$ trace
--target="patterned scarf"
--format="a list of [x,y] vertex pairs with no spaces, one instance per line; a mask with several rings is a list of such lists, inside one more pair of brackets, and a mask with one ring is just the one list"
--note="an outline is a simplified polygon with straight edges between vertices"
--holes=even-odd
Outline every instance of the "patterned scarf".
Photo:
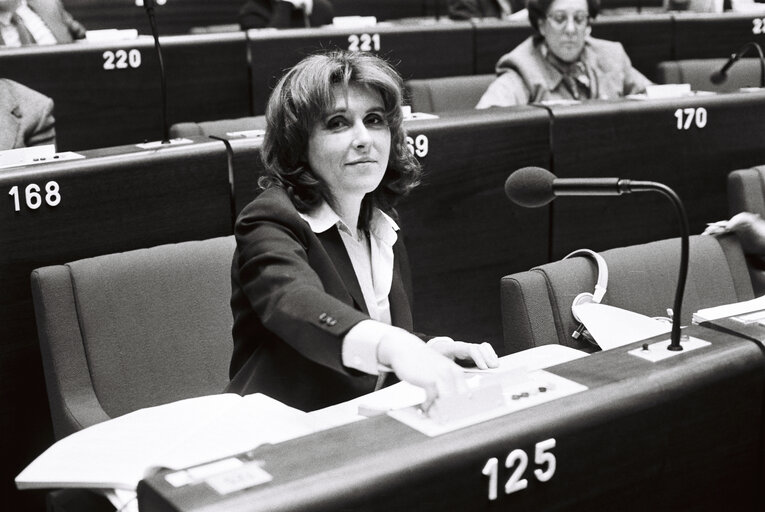
[[591,99],[593,96],[590,77],[586,65],[581,60],[571,63],[564,62],[555,56],[545,45],[545,58],[553,67],[561,73],[563,83],[574,99],[578,100],[585,99]]

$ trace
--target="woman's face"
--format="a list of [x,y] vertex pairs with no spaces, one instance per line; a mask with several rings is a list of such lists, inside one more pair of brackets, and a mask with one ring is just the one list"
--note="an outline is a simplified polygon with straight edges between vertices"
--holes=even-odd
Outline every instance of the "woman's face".
[[548,9],[546,17],[539,22],[539,31],[544,38],[550,51],[557,57],[565,62],[573,62],[579,59],[585,44],[585,39],[590,33],[591,29],[590,25],[587,0],[554,0]]
[[346,91],[342,86],[336,85],[334,89],[334,107],[317,122],[309,136],[307,160],[312,170],[327,186],[333,200],[340,201],[351,199],[361,200],[366,194],[375,190],[380,183],[386,171],[390,154],[391,142],[391,133],[384,114],[384,104],[379,92],[359,85],[351,84]]

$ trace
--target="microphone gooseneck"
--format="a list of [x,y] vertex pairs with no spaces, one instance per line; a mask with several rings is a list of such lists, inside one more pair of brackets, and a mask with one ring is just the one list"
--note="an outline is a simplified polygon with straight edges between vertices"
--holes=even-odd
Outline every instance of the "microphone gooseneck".
[[167,95],[166,76],[163,59],[154,12],[154,8],[155,4],[154,0],[144,0],[143,3],[148,16],[151,29],[157,54],[160,71],[161,89],[162,126],[163,127],[162,144],[169,144],[169,126],[167,120]]
[[765,89],[765,57],[762,48],[758,43],[752,41],[743,45],[737,52],[732,54],[720,70],[716,71],[710,75],[710,81],[714,84],[718,85],[721,84],[727,80],[727,73],[734,63],[746,55],[747,52],[752,48],[754,48],[758,54],[760,66],[760,87]]
[[635,192],[658,192],[670,199],[674,206],[680,222],[681,234],[681,253],[679,273],[674,301],[671,340],[668,350],[677,351],[683,350],[680,341],[680,328],[683,297],[688,270],[689,250],[689,229],[685,209],[679,197],[670,187],[660,183],[649,181],[637,181],[614,178],[557,178],[547,170],[539,167],[526,167],[513,172],[505,182],[505,191],[510,200],[523,207],[538,207],[546,205],[559,196],[594,196],[617,195]]

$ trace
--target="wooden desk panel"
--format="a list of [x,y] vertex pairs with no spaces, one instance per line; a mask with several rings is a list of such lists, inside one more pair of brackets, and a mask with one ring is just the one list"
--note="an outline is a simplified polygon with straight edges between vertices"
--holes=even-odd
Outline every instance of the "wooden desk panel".
[[[417,155],[424,168],[423,182],[398,208],[410,260],[415,296],[413,308],[416,329],[424,333],[449,335],[457,339],[492,342],[499,353],[503,350],[499,290],[500,277],[516,271],[525,270],[546,260],[548,229],[546,210],[534,211],[514,206],[504,194],[504,181],[515,168],[527,166],[545,166],[549,164],[549,119],[546,111],[532,107],[494,111],[471,111],[440,119],[407,122],[407,129]],[[423,137],[427,138],[427,153],[423,152]]]
[[[684,202],[692,233],[700,233],[707,223],[727,217],[726,178],[731,170],[761,164],[765,155],[762,132],[765,127],[765,93],[737,94],[701,96],[644,102],[628,101],[553,107],[553,135],[554,173],[559,177],[608,177],[657,181],[672,187]],[[670,202],[659,194],[641,193],[619,197],[559,198],[553,204],[552,259],[559,259],[572,250],[582,248],[597,250],[630,245],[679,236],[679,225]],[[696,123],[700,118],[706,123],[702,127]]]
[[[144,151],[129,147],[87,152],[87,159],[3,170],[0,176],[3,207],[0,211],[0,237],[4,241],[0,255],[0,377],[0,426],[3,435],[0,441],[4,458],[0,468],[0,492],[8,503],[20,504],[32,498],[31,494],[16,492],[13,482],[15,475],[53,442],[52,432],[35,325],[29,278],[30,272],[37,267],[68,262],[82,258],[169,243],[227,235],[232,232],[231,205],[226,154],[221,142],[200,142],[195,144]],[[14,197],[19,198],[19,208],[16,212]]]
[[[740,49],[743,44],[752,41],[765,46],[765,24],[761,15],[726,12],[722,14],[675,14],[675,59],[726,58]],[[749,57],[757,57],[756,52],[750,50]]]
[[[164,5],[156,5],[155,12],[158,29],[161,35],[186,34],[193,27],[212,25],[234,24],[238,23],[237,15],[245,0],[170,0]],[[137,28],[141,34],[151,34],[148,18],[144,7],[135,6],[135,0],[65,0],[65,5],[68,11],[89,30],[116,28],[120,29]]]
[[251,63],[253,114],[262,114],[271,91],[281,76],[304,57],[314,52],[333,48],[370,50],[387,59],[395,66],[404,79],[436,77],[473,74],[473,45],[471,24],[467,22],[418,25],[383,25],[354,30],[329,28],[279,30],[281,31],[253,30],[248,32]]
[[[138,503],[143,512],[184,511],[309,511],[350,510],[379,511],[507,510],[530,511],[713,511],[726,509],[755,510],[762,505],[763,354],[755,344],[698,328],[693,332],[713,345],[654,365],[625,354],[639,343],[553,367],[552,372],[589,386],[587,391],[431,439],[385,415],[279,444],[255,449],[247,459],[262,461],[261,467],[274,477],[270,482],[221,497],[203,482],[173,489],[164,479],[165,472],[140,482]],[[507,455],[518,448],[530,457],[522,474],[529,486],[509,495],[502,491],[514,468],[503,468]],[[554,438],[556,446],[548,451],[557,459],[554,475],[545,483],[534,477],[534,470],[545,466],[534,462],[535,447],[541,442]],[[498,499],[488,499],[489,480],[482,471],[493,456],[499,460]]]
[[[159,67],[152,38],[141,38],[136,40],[104,44],[77,43],[66,45],[0,50],[0,66],[4,77],[18,81],[51,97],[55,103],[57,146],[59,150],[73,151],[162,139],[161,93]],[[165,37],[161,39],[166,68],[169,124],[182,121],[198,121],[250,115],[249,80],[247,72],[245,33],[209,35]]]

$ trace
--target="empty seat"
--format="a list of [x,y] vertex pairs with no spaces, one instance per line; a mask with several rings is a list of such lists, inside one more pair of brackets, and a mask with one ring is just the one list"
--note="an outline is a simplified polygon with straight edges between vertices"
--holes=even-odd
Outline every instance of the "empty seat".
[[436,113],[448,111],[468,110],[473,109],[496,75],[491,74],[484,75],[460,76],[425,79],[415,79],[406,81],[406,88],[411,107],[414,112],[423,112]]

